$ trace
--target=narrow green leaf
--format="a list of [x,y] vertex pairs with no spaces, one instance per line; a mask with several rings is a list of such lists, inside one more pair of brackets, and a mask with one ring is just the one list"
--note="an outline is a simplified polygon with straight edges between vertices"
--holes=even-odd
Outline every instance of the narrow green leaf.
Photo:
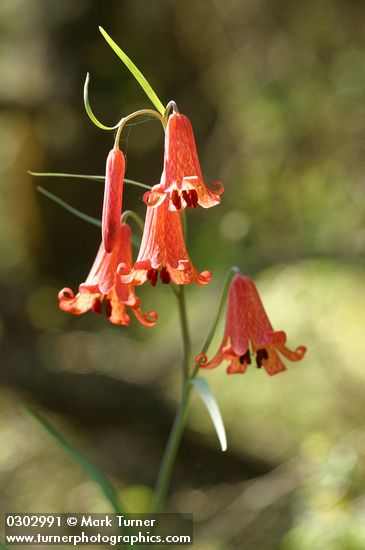
[[155,106],[159,112],[163,115],[165,111],[165,107],[164,106],[151,86],[143,75],[133,62],[113,40],[103,28],[99,26],[99,29],[105,39],[114,51],[130,71],[143,89],[146,94]]
[[101,227],[101,221],[84,213],[77,209],[73,207],[52,193],[40,186],[37,186],[36,189],[42,194],[68,211],[73,214],[77,217],[95,226]]
[[105,176],[89,175],[80,174],[62,173],[43,173],[28,171],[29,174],[33,176],[40,177],[60,177],[69,178],[84,179],[103,182],[105,181]]
[[32,419],[62,448],[74,462],[75,462],[82,468],[86,475],[98,485],[117,514],[125,514],[114,488],[102,473],[96,468],[92,462],[69,442],[37,412],[27,407],[24,409]]
[[107,126],[102,123],[97,119],[92,110],[90,105],[88,93],[88,88],[90,79],[90,75],[88,72],[85,80],[83,97],[84,99],[84,103],[85,109],[89,117],[94,124],[101,129],[109,131],[115,130],[119,125],[120,121],[115,125],[113,126]]
[[126,184],[135,186],[147,189],[151,189],[152,187],[146,184],[144,184],[140,182],[126,178],[125,177],[124,182]]
[[[90,216],[76,209],[52,193],[40,186],[37,186],[36,189],[42,194],[74,215],[79,218],[97,227],[101,227],[101,220]],[[137,248],[139,248],[141,243],[140,239],[132,233],[132,244]]]
[[194,386],[206,407],[208,411],[216,431],[223,452],[227,450],[227,442],[224,424],[222,418],[218,405],[210,387],[206,381],[200,377],[196,379],[190,379],[190,383]]
[[[105,182],[105,176],[93,175],[76,174],[66,173],[43,173],[28,171],[30,175],[38,177],[57,177],[72,178],[89,180],[96,181]],[[151,189],[151,186],[131,179],[125,178],[124,181],[127,185],[131,185],[142,188],[147,189]]]

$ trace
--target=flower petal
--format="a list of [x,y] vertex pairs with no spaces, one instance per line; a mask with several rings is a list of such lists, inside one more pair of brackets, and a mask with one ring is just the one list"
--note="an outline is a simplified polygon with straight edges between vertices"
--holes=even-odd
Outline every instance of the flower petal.
[[141,308],[138,301],[138,306],[131,308],[131,310],[134,315],[140,324],[146,327],[150,327],[154,326],[158,319],[158,314],[155,312],[149,311],[151,312],[144,313],[141,309]]
[[288,349],[286,346],[282,345],[276,345],[277,349],[288,359],[292,361],[297,361],[302,360],[307,350],[308,349],[304,346],[299,346],[293,351]]
[[195,208],[198,204],[204,208],[208,208],[220,203],[221,200],[219,196],[224,190],[223,185],[219,183],[217,190],[208,188],[204,181],[200,165],[192,126],[188,118],[180,113],[173,113],[168,120],[165,135],[165,142],[164,167],[161,179],[161,185],[163,192],[169,197],[169,209],[172,211],[178,211],[190,206]]
[[114,288],[108,295],[107,299],[108,298],[110,302],[111,308],[111,313],[108,317],[109,321],[114,324],[123,325],[125,326],[130,324],[130,317],[127,313],[127,309],[125,304],[121,303],[118,298],[118,297],[116,292]]
[[228,375],[229,374],[242,374],[246,372],[248,366],[248,362],[246,361],[241,362],[239,357],[236,356],[231,362],[226,371]]
[[262,359],[262,364],[268,374],[272,376],[278,373],[286,370],[285,366],[282,362],[274,346],[268,346],[267,349],[268,355],[268,359]]
[[120,264],[117,271],[122,283],[126,284],[141,285],[146,281],[148,272],[154,270],[166,269],[172,281],[177,285],[188,284],[194,282],[200,285],[204,285],[208,283],[212,276],[209,271],[198,272],[192,265],[187,252],[184,240],[180,217],[179,213],[169,211],[168,201],[164,201],[159,207],[147,207],[147,213],[141,245],[138,256],[133,268],[129,267],[125,261]]
[[75,296],[72,290],[68,288],[64,288],[58,293],[59,305],[60,309],[63,311],[78,315],[82,314],[92,309],[95,302],[100,297],[100,293],[79,293]]
[[202,353],[197,356],[196,355],[195,361],[196,365],[204,369],[210,369],[218,367],[222,362],[224,359],[223,355],[222,350],[220,347],[218,351],[213,358],[209,361],[207,355]]

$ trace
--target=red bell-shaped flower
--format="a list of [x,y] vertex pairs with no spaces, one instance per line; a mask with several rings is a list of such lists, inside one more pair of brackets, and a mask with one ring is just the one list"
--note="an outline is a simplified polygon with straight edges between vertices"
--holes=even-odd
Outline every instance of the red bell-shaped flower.
[[120,149],[113,148],[109,153],[107,160],[106,167],[105,183],[104,198],[102,216],[102,238],[105,250],[109,253],[113,250],[118,234],[122,209],[122,202],[125,166],[125,157]]
[[206,285],[212,277],[209,271],[198,272],[192,264],[187,252],[184,240],[179,212],[168,211],[168,202],[164,201],[161,205],[154,208],[148,206],[142,240],[138,256],[133,268],[122,261],[117,271],[123,283],[131,283],[135,285],[141,285],[148,279],[154,287],[157,281],[159,271],[162,283],[167,284],[172,280],[176,285],[188,284],[194,282],[200,285]]
[[60,309],[73,314],[78,315],[90,310],[98,313],[102,312],[103,304],[105,304],[105,313],[111,323],[125,325],[130,324],[130,317],[127,312],[127,306],[141,324],[148,327],[153,326],[157,320],[156,312],[143,313],[140,306],[140,301],[136,296],[132,285],[122,283],[117,275],[117,267],[120,261],[132,268],[132,257],[131,228],[124,223],[119,225],[113,250],[110,254],[105,251],[103,244],[101,244],[93,265],[85,283],[81,283],[76,297],[71,289],[65,287],[58,295]]
[[244,373],[251,362],[251,354],[256,355],[256,363],[259,369],[262,365],[270,376],[287,369],[282,362],[278,352],[291,361],[298,361],[302,359],[306,351],[306,346],[298,346],[294,352],[285,347],[286,335],[284,331],[274,331],[266,313],[255,285],[251,279],[239,274],[233,278],[229,292],[225,329],[222,342],[215,356],[209,361],[205,354],[198,355],[195,362],[199,367],[207,369],[215,368],[225,360],[230,362],[227,370],[227,374]]
[[160,184],[154,186],[151,191],[144,194],[144,200],[148,206],[157,206],[167,199],[169,203],[169,209],[179,211],[187,207],[195,208],[198,204],[206,209],[221,203],[220,195],[225,190],[222,182],[215,182],[212,189],[207,188],[202,175],[192,127],[188,118],[180,113],[173,113],[168,120],[165,134],[164,167]]

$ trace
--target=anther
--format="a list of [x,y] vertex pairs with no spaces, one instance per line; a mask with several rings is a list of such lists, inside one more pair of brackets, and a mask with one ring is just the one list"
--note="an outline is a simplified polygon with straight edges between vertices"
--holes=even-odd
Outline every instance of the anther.
[[251,364],[251,357],[249,349],[248,351],[247,349],[246,353],[240,356],[239,359],[240,364]]
[[258,368],[261,368],[263,360],[267,360],[269,356],[267,350],[265,348],[257,350],[256,355],[256,363]]
[[151,283],[152,286],[155,287],[157,282],[158,276],[158,270],[152,268],[147,271],[147,278]]
[[175,189],[172,193],[171,198],[173,204],[177,210],[181,210],[182,205],[181,202],[181,198],[179,194],[178,190]]
[[196,208],[198,205],[198,194],[196,190],[194,189],[190,191],[190,196],[191,206],[192,208]]
[[102,312],[102,300],[98,297],[97,299],[96,297],[92,305],[92,311],[96,313],[101,314]]
[[110,300],[108,299],[106,299],[105,302],[105,307],[106,315],[108,318],[111,317],[112,313],[112,305]]
[[163,284],[169,284],[171,279],[169,272],[167,271],[166,267],[163,267],[160,272],[160,278]]
[[191,200],[189,192],[185,190],[182,191],[182,196],[185,201],[187,206],[190,207],[191,205]]

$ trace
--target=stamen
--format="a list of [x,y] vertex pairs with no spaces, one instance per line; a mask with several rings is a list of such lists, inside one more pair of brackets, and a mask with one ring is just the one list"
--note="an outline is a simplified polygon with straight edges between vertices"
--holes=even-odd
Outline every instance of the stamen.
[[147,278],[151,283],[152,286],[155,287],[157,282],[158,276],[158,270],[153,268],[147,271]]
[[196,208],[198,205],[198,194],[196,190],[194,189],[190,191],[191,206],[192,208]]
[[248,351],[247,349],[246,353],[240,356],[239,359],[240,364],[251,364],[251,357],[249,349]]
[[177,210],[181,210],[182,205],[181,202],[181,198],[177,189],[176,189],[172,192],[171,199],[171,200],[173,204]]
[[269,356],[267,350],[265,348],[257,350],[256,355],[256,363],[258,368],[261,368],[263,360],[267,360]]
[[171,279],[170,275],[166,268],[167,267],[163,267],[160,272],[160,277],[163,284],[169,284]]
[[185,190],[182,191],[182,196],[185,201],[187,206],[190,207],[191,205],[191,200],[189,192]]
[[98,297],[94,300],[92,307],[92,311],[96,313],[101,314],[102,312],[102,299]]
[[108,299],[105,300],[105,305],[106,315],[108,318],[111,317],[112,313],[112,305],[110,300]]

